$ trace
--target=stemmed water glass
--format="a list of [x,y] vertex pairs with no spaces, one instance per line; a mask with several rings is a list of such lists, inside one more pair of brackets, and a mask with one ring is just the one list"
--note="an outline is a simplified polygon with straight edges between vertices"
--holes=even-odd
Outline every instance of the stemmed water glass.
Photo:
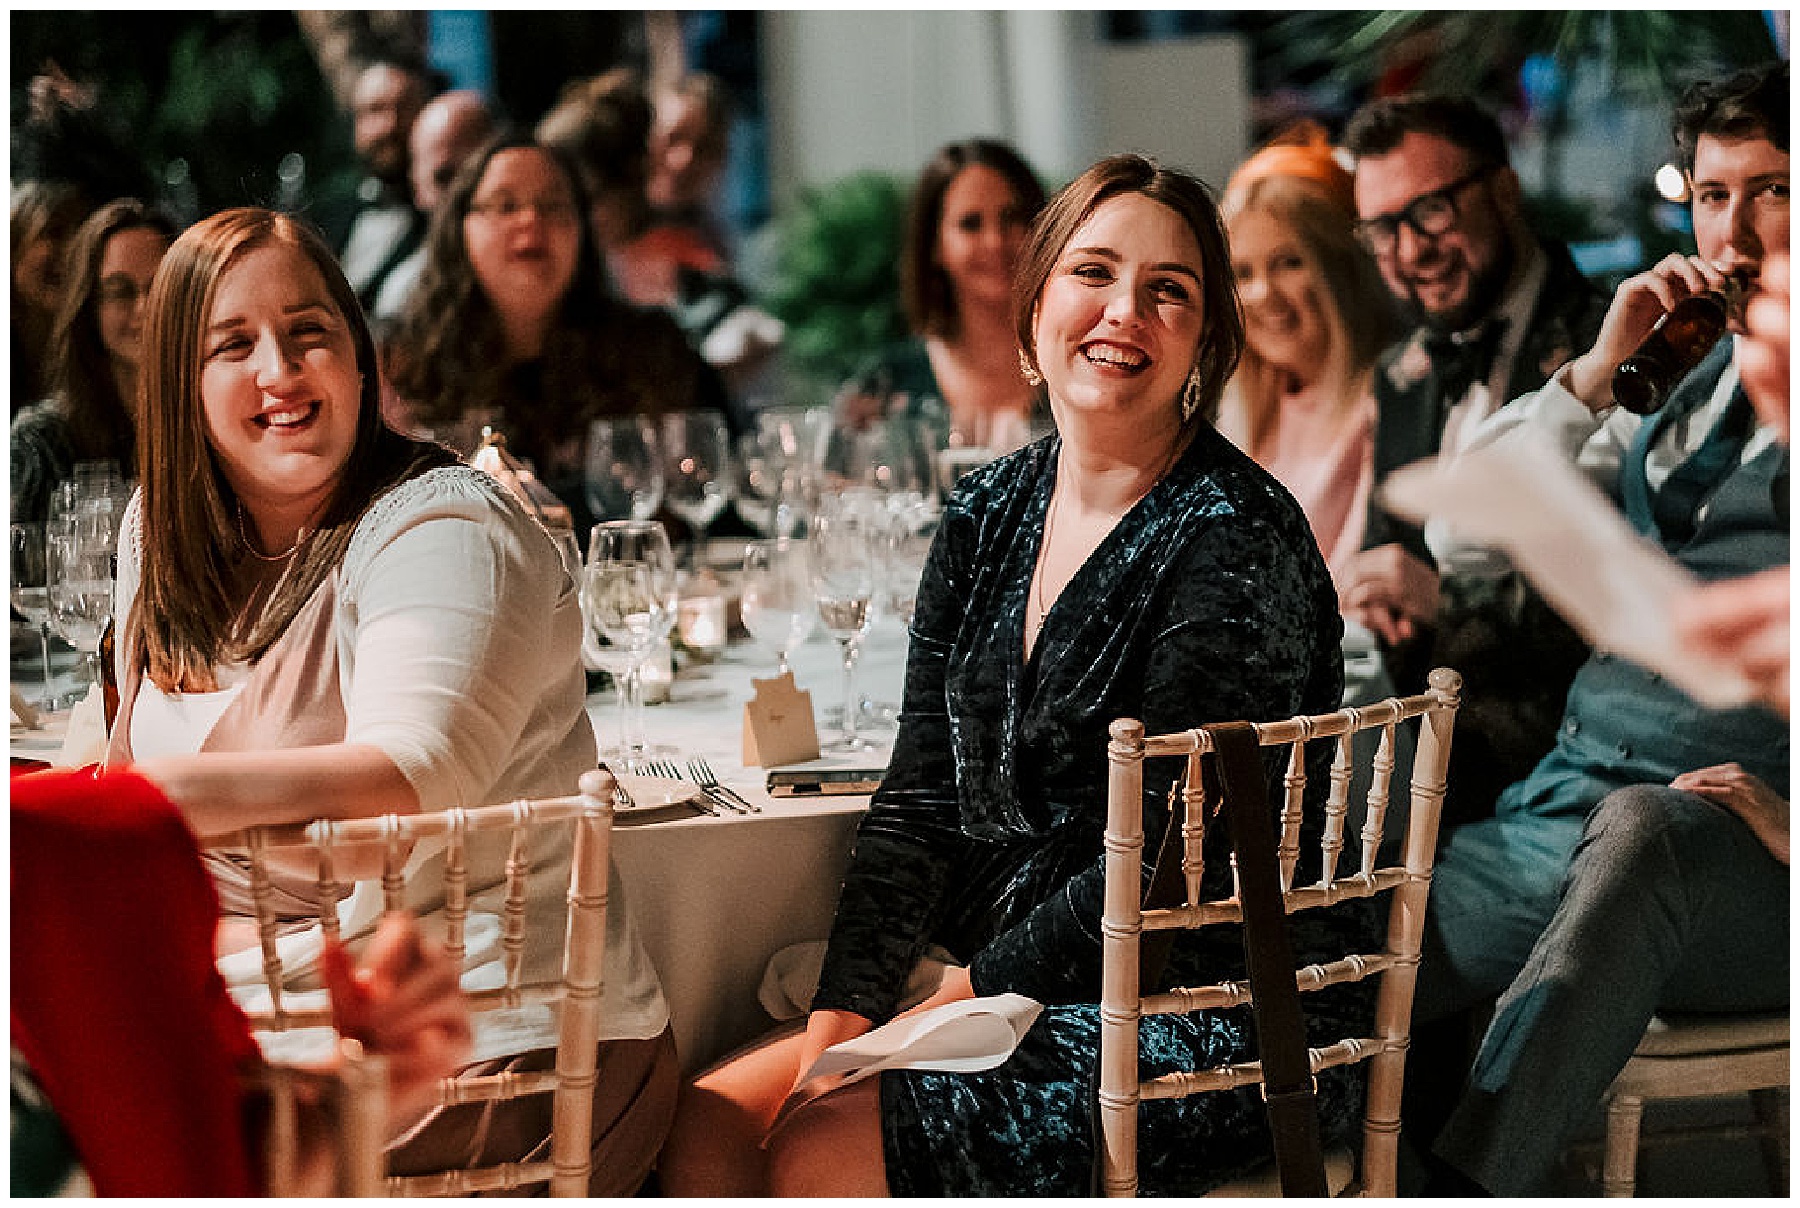
[[11,562],[10,599],[13,608],[38,631],[41,646],[43,677],[43,692],[38,704],[46,710],[56,710],[70,703],[67,698],[58,696],[53,684],[49,645],[50,629],[49,582],[46,543],[46,528],[45,524],[16,522],[11,524]]
[[874,745],[857,736],[858,705],[854,684],[854,668],[872,616],[871,604],[876,590],[877,531],[868,510],[842,499],[813,517],[808,539],[812,582],[820,618],[839,644],[844,664],[844,699],[840,740],[825,749],[850,753],[869,749]]
[[676,571],[668,537],[662,525],[656,521],[622,520],[596,524],[592,533],[581,598],[583,615],[594,641],[600,666],[612,674],[619,688],[619,744],[616,752],[627,770],[650,754],[642,733],[640,676],[642,665],[657,645],[667,639],[677,615]]
[[790,673],[789,653],[809,637],[818,619],[804,542],[783,537],[747,543],[743,561],[740,608],[744,625],[756,640],[777,651],[779,672]]
[[115,527],[108,509],[81,507],[61,527],[46,536],[47,585],[50,623],[64,639],[81,651],[86,680],[98,682],[97,652],[112,610]]
[[587,502],[596,520],[651,519],[663,502],[664,480],[661,445],[655,423],[645,416],[593,420],[589,427],[584,479]]
[[712,409],[667,414],[662,418],[662,433],[665,503],[691,527],[696,544],[731,500],[732,486],[730,436],[723,415]]

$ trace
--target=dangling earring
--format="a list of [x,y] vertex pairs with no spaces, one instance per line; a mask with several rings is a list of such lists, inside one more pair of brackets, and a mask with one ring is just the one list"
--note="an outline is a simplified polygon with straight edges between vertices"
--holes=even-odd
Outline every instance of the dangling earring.
[[1185,424],[1191,421],[1200,408],[1202,393],[1202,385],[1199,365],[1195,364],[1186,379],[1180,403],[1181,421]]
[[1026,351],[1021,348],[1018,355],[1021,372],[1027,384],[1034,388],[1040,387],[1044,380],[1041,374],[1033,365]]

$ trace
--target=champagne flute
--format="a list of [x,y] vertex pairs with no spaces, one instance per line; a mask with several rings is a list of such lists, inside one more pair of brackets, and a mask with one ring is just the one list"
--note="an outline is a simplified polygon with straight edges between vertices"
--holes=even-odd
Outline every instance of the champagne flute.
[[790,674],[789,653],[808,638],[816,625],[817,615],[804,543],[784,537],[747,543],[743,561],[740,608],[744,625],[756,640],[777,651],[779,672]]
[[54,688],[49,647],[50,629],[49,586],[46,541],[46,525],[16,522],[11,524],[11,563],[10,598],[13,609],[38,631],[41,647],[43,678],[43,693],[37,702],[43,709],[54,711],[71,703],[67,698],[59,697]]
[[47,583],[50,621],[60,635],[82,653],[81,663],[90,683],[98,683],[97,652],[112,611],[114,534],[110,513],[104,509],[78,509],[62,529],[46,536]]
[[593,420],[589,427],[584,479],[587,501],[593,515],[599,520],[650,519],[662,505],[664,481],[661,447],[655,423],[645,416]]
[[871,619],[876,582],[875,536],[867,511],[850,501],[842,501],[813,517],[809,536],[812,582],[821,620],[839,644],[844,664],[844,699],[840,739],[825,749],[844,752],[868,750],[873,744],[857,736],[858,707],[854,681],[855,665]]
[[593,527],[581,599],[583,615],[595,642],[602,667],[612,673],[619,688],[619,744],[616,752],[627,771],[650,754],[644,742],[639,707],[641,666],[658,644],[667,639],[677,615],[676,573],[667,533],[656,521],[622,520],[604,522]]
[[696,544],[702,539],[706,530],[731,500],[731,450],[729,432],[722,414],[714,409],[665,414],[662,425],[665,503],[691,527]]

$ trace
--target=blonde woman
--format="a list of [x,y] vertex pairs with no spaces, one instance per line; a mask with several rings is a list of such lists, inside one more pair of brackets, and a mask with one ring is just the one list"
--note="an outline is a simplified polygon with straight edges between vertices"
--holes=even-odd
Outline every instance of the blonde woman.
[[1322,130],[1309,124],[1284,141],[1269,145],[1241,166],[1227,187],[1223,207],[1230,239],[1234,275],[1244,313],[1247,347],[1221,405],[1219,429],[1280,480],[1301,503],[1335,580],[1344,561],[1360,549],[1372,471],[1373,435],[1376,412],[1371,386],[1374,361],[1396,332],[1390,301],[1376,266],[1355,238],[1350,173],[1339,163]]

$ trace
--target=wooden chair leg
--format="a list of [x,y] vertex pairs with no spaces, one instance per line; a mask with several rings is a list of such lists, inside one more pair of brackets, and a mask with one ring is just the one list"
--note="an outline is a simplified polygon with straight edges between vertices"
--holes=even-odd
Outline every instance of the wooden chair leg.
[[1772,1195],[1785,1198],[1788,1194],[1789,1178],[1788,1130],[1789,1126],[1788,1091],[1784,1088],[1750,1091],[1749,1097],[1760,1127],[1760,1141]]
[[1606,1111],[1606,1131],[1602,1178],[1604,1196],[1611,1198],[1632,1198],[1635,1193],[1635,1178],[1643,1105],[1641,1097],[1616,1094],[1608,1103]]

